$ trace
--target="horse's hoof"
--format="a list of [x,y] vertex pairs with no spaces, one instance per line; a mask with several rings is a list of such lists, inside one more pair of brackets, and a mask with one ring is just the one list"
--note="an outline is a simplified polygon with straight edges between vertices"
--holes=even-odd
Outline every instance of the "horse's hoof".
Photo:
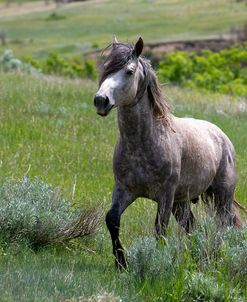
[[115,262],[116,267],[118,271],[123,272],[121,271],[126,271],[128,266],[126,260],[124,259],[120,260],[116,259]]
[[128,265],[127,264],[127,260],[126,262],[125,256],[123,251],[118,251],[115,261],[116,268],[120,271],[123,271],[127,269]]

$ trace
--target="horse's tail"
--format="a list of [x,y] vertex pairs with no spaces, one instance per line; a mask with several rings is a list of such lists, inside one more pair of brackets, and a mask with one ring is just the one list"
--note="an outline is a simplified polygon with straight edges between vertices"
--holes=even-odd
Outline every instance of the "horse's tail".
[[241,227],[243,223],[243,220],[241,219],[239,211],[241,210],[242,211],[247,215],[247,211],[244,206],[243,206],[238,202],[235,200],[233,200],[233,208],[235,216],[234,219],[234,225],[237,227]]

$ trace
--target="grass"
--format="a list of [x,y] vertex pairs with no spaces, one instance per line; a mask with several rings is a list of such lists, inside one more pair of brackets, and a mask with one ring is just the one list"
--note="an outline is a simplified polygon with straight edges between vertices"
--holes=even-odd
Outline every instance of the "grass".
[[17,16],[1,17],[1,29],[5,29],[7,36],[7,46],[0,46],[0,53],[7,47],[13,49],[16,55],[21,57],[31,55],[38,57],[45,57],[49,51],[57,51],[65,55],[80,54],[93,49],[105,47],[111,40],[113,34],[117,35],[120,41],[134,41],[140,34],[147,43],[183,39],[193,39],[215,37],[228,32],[231,27],[242,26],[246,20],[246,7],[244,2],[238,2],[230,0],[218,0],[212,1],[196,0],[149,1],[145,0],[131,1],[133,0],[119,1],[109,0],[107,1],[87,1],[76,7],[72,8],[65,6],[58,9],[56,13],[56,18],[51,18],[53,11],[38,12]]
[[[201,217],[199,227],[195,230],[190,239],[183,235],[180,241],[176,225],[172,218],[169,228],[169,238],[166,245],[157,249],[151,239],[156,208],[155,203],[141,199],[127,209],[122,219],[121,237],[130,254],[130,271],[122,274],[117,273],[114,268],[109,235],[103,223],[96,237],[83,241],[76,240],[66,248],[48,248],[34,253],[28,246],[14,244],[7,246],[2,242],[0,246],[0,283],[1,301],[85,301],[88,296],[97,301],[97,295],[108,295],[107,301],[117,301],[118,296],[124,301],[188,301],[191,296],[196,301],[244,301],[247,296],[246,281],[246,228],[241,231],[228,230],[216,258],[212,254],[213,243],[219,235],[211,220]],[[67,199],[80,202],[84,206],[103,203],[105,211],[109,208],[113,183],[112,164],[112,155],[117,136],[116,110],[105,119],[96,115],[92,100],[97,87],[96,83],[89,81],[70,80],[50,77],[32,77],[19,74],[0,74],[0,122],[0,142],[0,183],[10,177],[18,180],[24,175],[31,177],[37,176],[44,181],[58,186]],[[236,198],[247,206],[247,153],[246,144],[247,122],[246,98],[203,93],[172,87],[164,87],[177,116],[192,116],[209,120],[219,125],[234,143],[237,153],[238,182]],[[202,212],[194,210],[200,218]],[[145,261],[147,254],[150,261]]]
[[[0,180],[9,177],[20,177],[26,173],[30,176],[41,176],[44,180],[62,188],[67,196],[74,199],[92,197],[93,200],[101,200],[103,195],[106,199],[110,197],[113,183],[112,170],[112,154],[117,135],[116,111],[105,119],[97,116],[93,104],[93,96],[97,88],[96,83],[89,81],[75,81],[49,77],[44,79],[38,77],[34,78],[18,74],[14,76],[10,74],[0,74],[1,100],[0,123],[1,147],[0,153],[1,163],[1,171]],[[203,94],[199,92],[179,89],[170,87],[166,89],[166,93],[171,100],[176,114],[180,116],[192,116],[209,120],[220,126],[228,135],[235,145],[238,157],[238,163],[239,183],[237,195],[238,199],[247,202],[246,197],[245,184],[247,172],[247,152],[245,147],[247,127],[246,112],[246,99],[214,94]]]
[[[83,241],[78,239],[65,246],[59,246],[33,251],[27,244],[7,243],[0,237],[0,301],[121,301],[245,301],[247,296],[246,247],[247,238],[246,227],[242,230],[228,230],[223,234],[219,233],[213,221],[203,216],[200,206],[193,209],[198,218],[198,226],[189,238],[180,234],[173,218],[170,222],[166,244],[158,247],[153,239],[153,227],[157,204],[141,198],[128,208],[122,217],[121,238],[128,252],[130,270],[119,275],[114,266],[110,237],[103,222],[96,236]],[[20,74],[0,74],[0,184],[8,178],[19,179],[26,175],[32,179],[36,176],[41,180],[59,187],[66,198],[85,207],[102,204],[105,213],[110,206],[113,183],[112,156],[117,136],[117,119],[115,110],[106,118],[97,117],[93,104],[93,96],[97,88],[96,82],[49,77],[33,77]],[[61,7],[52,16],[53,11],[39,12],[12,17],[2,16],[0,27],[7,33],[7,47],[0,46],[0,53],[6,48],[13,49],[17,57],[30,56],[43,57],[53,50],[65,55],[81,54],[92,49],[104,47],[110,42],[113,32],[122,41],[133,41],[141,34],[146,42],[214,37],[227,32],[233,26],[241,26],[246,21],[245,4],[230,0],[181,0],[161,1],[133,0],[119,1],[87,1],[75,8]],[[246,147],[247,119],[247,99],[170,87],[164,87],[176,115],[202,118],[214,122],[223,129],[234,143],[237,153],[238,183],[235,198],[247,206],[247,151]],[[215,254],[214,248],[219,237],[224,241]]]

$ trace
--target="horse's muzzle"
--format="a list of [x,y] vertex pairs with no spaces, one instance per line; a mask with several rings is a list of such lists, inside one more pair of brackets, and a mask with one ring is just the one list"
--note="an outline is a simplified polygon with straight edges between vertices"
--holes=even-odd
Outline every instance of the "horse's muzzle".
[[99,95],[96,94],[94,98],[94,104],[96,108],[98,114],[102,116],[106,116],[110,111],[112,109],[113,105],[111,105],[108,97],[106,97]]

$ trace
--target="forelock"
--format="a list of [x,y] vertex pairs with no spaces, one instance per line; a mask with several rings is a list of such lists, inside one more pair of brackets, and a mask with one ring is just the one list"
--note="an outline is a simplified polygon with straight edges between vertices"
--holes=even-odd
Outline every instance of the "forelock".
[[106,48],[111,48],[111,52],[110,53],[104,62],[102,67],[101,76],[99,83],[101,85],[102,83],[109,75],[114,73],[120,70],[130,63],[131,61],[135,59],[135,57],[133,53],[134,47],[131,45],[119,43],[115,43]]

